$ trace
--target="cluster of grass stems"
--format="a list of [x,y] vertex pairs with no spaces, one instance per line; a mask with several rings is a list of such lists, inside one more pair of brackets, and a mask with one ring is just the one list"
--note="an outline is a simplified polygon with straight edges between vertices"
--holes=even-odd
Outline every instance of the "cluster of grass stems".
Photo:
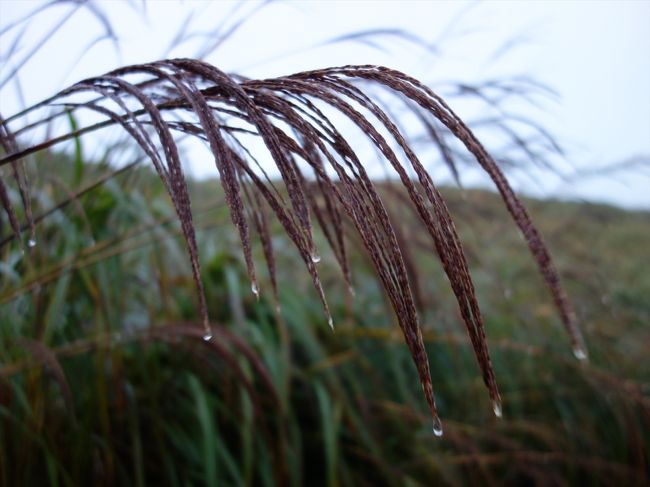
[[[343,66],[256,81],[228,73],[202,60],[182,58],[123,67],[65,88],[46,100],[0,120],[0,167],[2,282],[0,286],[0,430],[0,482],[75,485],[79,483],[258,484],[298,485],[311,478],[332,485],[425,484],[433,477],[444,483],[548,483],[609,478],[626,483],[647,478],[648,402],[636,380],[586,364],[587,353],[575,316],[543,239],[497,163],[471,130],[431,88],[406,74],[380,66]],[[526,344],[538,316],[516,316],[512,309],[500,309],[489,286],[477,287],[469,269],[478,267],[487,281],[515,287],[535,281],[533,303],[545,301],[530,270],[508,283],[485,257],[507,242],[496,233],[508,213],[528,246],[579,362],[548,345],[563,342],[553,328],[538,345]],[[420,157],[396,110],[417,121],[424,137],[456,177],[468,161],[478,165],[493,179],[506,210],[481,228],[480,218],[469,218],[474,254],[464,248],[447,202]],[[117,127],[129,136],[119,166],[84,161],[80,145],[93,133]],[[180,140],[196,138],[207,146],[220,179],[193,184],[185,175]],[[355,137],[362,137],[393,177],[381,183],[371,177]],[[487,347],[486,321],[479,307],[479,291],[491,297],[487,323],[504,336]],[[442,436],[441,409],[448,418],[444,442],[434,444],[417,389],[422,389],[435,436]],[[502,120],[493,123],[508,132],[522,152],[535,159],[528,145]],[[75,157],[54,153],[57,144],[75,143]],[[472,363],[477,363],[489,402],[482,398]],[[483,94],[493,87],[461,86],[464,93]],[[475,212],[495,207],[494,200],[471,205]],[[457,332],[454,322],[464,323],[465,337]],[[56,135],[43,128],[68,126]],[[272,162],[279,176],[266,174]]]

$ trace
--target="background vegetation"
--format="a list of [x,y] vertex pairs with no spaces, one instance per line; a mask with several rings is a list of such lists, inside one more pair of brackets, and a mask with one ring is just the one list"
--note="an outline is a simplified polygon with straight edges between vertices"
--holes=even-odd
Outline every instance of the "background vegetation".
[[[256,300],[241,254],[241,242],[218,182],[188,180],[196,239],[213,338],[206,342],[183,229],[163,183],[148,165],[122,145],[107,148],[103,162],[85,160],[78,137],[69,155],[46,150],[30,155],[24,162],[37,229],[34,242],[17,238],[3,214],[0,230],[0,484],[5,485],[530,485],[646,485],[650,480],[650,374],[646,358],[650,352],[650,276],[647,271],[647,250],[650,246],[650,215],[597,205],[526,200],[531,216],[545,237],[586,336],[590,362],[576,360],[544,282],[499,197],[489,192],[446,188],[444,194],[463,240],[485,321],[503,405],[503,419],[495,417],[455,300],[424,226],[406,202],[405,188],[391,180],[376,184],[402,248],[419,316],[446,435],[435,438],[418,376],[388,298],[358,237],[346,219],[352,287],[349,291],[324,234],[315,228],[313,236],[322,255],[318,267],[335,325],[333,334],[296,248],[279,224],[270,219],[279,297],[274,300],[270,276],[258,265],[261,294]],[[7,186],[20,223],[27,221],[18,185]],[[511,132],[512,145],[524,154],[534,143]],[[263,244],[253,240],[252,255],[257,263],[264,261]],[[535,130],[545,150],[554,150],[550,136]],[[471,97],[494,88],[485,85],[462,93]],[[462,164],[458,147],[450,145],[447,155]],[[504,166],[518,159],[510,153],[498,161]],[[68,117],[71,131],[77,129],[77,119]],[[496,125],[509,127],[506,115]]]
[[[147,168],[130,169],[45,219],[39,226],[39,244],[26,251],[14,242],[3,249],[2,311],[1,428],[0,462],[3,485],[153,484],[196,485],[282,484],[413,485],[481,483],[596,484],[643,484],[648,478],[649,407],[647,362],[650,279],[642,264],[650,244],[649,216],[597,205],[528,201],[531,212],[548,240],[588,336],[590,363],[575,361],[536,269],[496,195],[479,191],[445,190],[466,245],[487,325],[504,406],[504,419],[494,418],[453,299],[415,219],[399,219],[416,264],[425,340],[446,428],[444,439],[434,438],[413,365],[386,300],[362,251],[352,250],[355,298],[346,293],[331,255],[323,253],[322,276],[336,324],[335,334],[329,330],[318,299],[287,238],[274,231],[282,314],[278,316],[269,292],[256,301],[243,271],[237,235],[227,223],[228,213],[213,181],[194,183],[197,234],[216,340],[204,342],[198,320],[195,292],[179,229],[161,184]],[[59,156],[43,154],[32,179],[42,179],[34,214],[74,192],[72,164]],[[105,173],[107,167],[86,165],[80,187]]]

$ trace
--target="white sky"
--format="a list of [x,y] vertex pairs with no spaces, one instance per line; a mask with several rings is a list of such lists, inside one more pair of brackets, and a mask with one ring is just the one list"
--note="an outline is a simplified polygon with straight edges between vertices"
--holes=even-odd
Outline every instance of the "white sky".
[[[450,1],[333,1],[277,2],[264,6],[206,60],[225,70],[253,77],[269,77],[313,68],[347,64],[381,64],[400,69],[424,81],[435,83],[447,80],[475,82],[495,77],[526,74],[550,86],[560,95],[557,101],[542,99],[542,108],[528,107],[525,114],[539,121],[557,136],[567,152],[566,161],[557,162],[565,175],[613,164],[635,156],[650,156],[650,1],[488,1],[483,3]],[[101,0],[96,4],[107,14],[119,38],[120,56],[109,41],[98,42],[80,59],[85,47],[101,32],[101,23],[85,8],[79,9],[51,39],[20,69],[20,80],[26,104],[34,103],[85,77],[101,74],[117,66],[169,57],[193,56],[204,40],[186,43],[166,51],[185,18],[194,12],[189,24],[192,32],[212,31],[237,4],[232,2],[148,0],[146,18],[123,0]],[[650,165],[646,162],[627,172],[562,181],[551,173],[535,172],[535,185],[524,179],[515,179],[515,185],[522,193],[609,202],[623,206],[650,210]],[[72,7],[70,2],[47,10],[32,21],[10,63],[3,60],[18,29],[0,37],[0,83],[14,66]],[[401,28],[436,44],[440,50],[438,55],[429,54],[401,40],[381,39],[388,52],[349,42],[312,48],[323,41],[340,35],[375,28]],[[44,2],[21,0],[0,0],[0,29]],[[13,82],[0,89],[0,111],[6,118],[22,106]],[[192,167],[195,174],[216,174],[212,164]],[[463,177],[465,185],[480,184],[481,180],[475,173]],[[241,3],[239,16],[257,8],[255,2]],[[494,57],[513,38],[518,42],[513,48]],[[464,107],[452,105],[462,117]]]

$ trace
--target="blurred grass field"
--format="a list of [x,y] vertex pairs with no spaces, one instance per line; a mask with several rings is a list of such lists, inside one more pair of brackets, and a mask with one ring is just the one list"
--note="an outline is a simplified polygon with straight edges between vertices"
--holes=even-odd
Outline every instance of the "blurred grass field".
[[[34,248],[23,248],[15,241],[2,247],[0,262],[0,484],[10,485],[647,485],[650,480],[650,331],[649,214],[590,204],[527,200],[530,212],[550,248],[584,332],[591,361],[576,360],[536,266],[497,195],[486,191],[449,189],[443,190],[466,248],[484,317],[503,404],[503,419],[495,418],[453,296],[429,241],[412,213],[401,206],[388,182],[382,186],[390,212],[408,251],[440,413],[446,429],[443,438],[434,437],[416,372],[393,313],[367,259],[350,231],[353,295],[347,290],[333,257],[324,244],[319,269],[336,327],[332,334],[308,274],[288,238],[275,228],[273,236],[280,296],[278,313],[264,269],[261,244],[253,248],[262,276],[260,301],[251,293],[238,240],[216,180],[190,183],[203,276],[215,338],[204,342],[189,262],[172,207],[158,179],[149,169],[134,166],[39,222]],[[106,173],[107,165],[85,165],[82,174],[64,157],[44,152],[30,173],[36,215],[74,194]]]

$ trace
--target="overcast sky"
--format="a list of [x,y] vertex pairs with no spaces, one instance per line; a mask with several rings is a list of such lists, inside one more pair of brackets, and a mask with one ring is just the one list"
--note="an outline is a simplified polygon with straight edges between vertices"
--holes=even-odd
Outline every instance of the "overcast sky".
[[[565,181],[549,173],[536,173],[536,183],[514,180],[519,190],[529,194],[604,201],[628,207],[650,209],[650,167],[646,161],[625,173],[583,176],[580,183],[570,175],[621,162],[632,157],[650,155],[650,1],[489,1],[485,2],[405,1],[363,1],[273,2],[260,8],[256,2],[242,2],[231,19],[248,17],[239,30],[206,59],[222,69],[254,77],[268,77],[312,68],[348,64],[381,64],[397,68],[433,84],[446,80],[474,82],[496,77],[526,74],[553,88],[560,97],[541,100],[541,107],[529,107],[527,114],[553,131],[567,151],[566,160],[557,163],[569,180]],[[195,54],[204,42],[204,38],[169,47],[174,37],[186,19],[191,32],[212,31],[239,3],[198,1],[148,0],[146,15],[139,11],[140,1],[103,0],[96,3],[109,18],[119,40],[118,48],[109,40],[101,40],[85,53],[85,48],[102,30],[101,21],[86,8],[78,9],[35,55],[20,68],[20,81],[26,104],[33,103],[82,78],[103,73],[120,65]],[[34,18],[8,64],[3,61],[19,29],[0,36],[0,83],[43,36],[72,10],[71,1]],[[322,44],[326,39],[374,28],[401,28],[431,43],[435,50],[428,52],[401,39],[381,38],[384,51],[356,42]],[[42,1],[0,0],[0,30],[40,5]],[[0,89],[0,111],[6,118],[22,106],[13,82]],[[194,167],[194,174],[215,174],[213,165]],[[476,176],[468,175],[463,181],[468,184],[481,182]],[[451,105],[463,116],[463,107]]]

